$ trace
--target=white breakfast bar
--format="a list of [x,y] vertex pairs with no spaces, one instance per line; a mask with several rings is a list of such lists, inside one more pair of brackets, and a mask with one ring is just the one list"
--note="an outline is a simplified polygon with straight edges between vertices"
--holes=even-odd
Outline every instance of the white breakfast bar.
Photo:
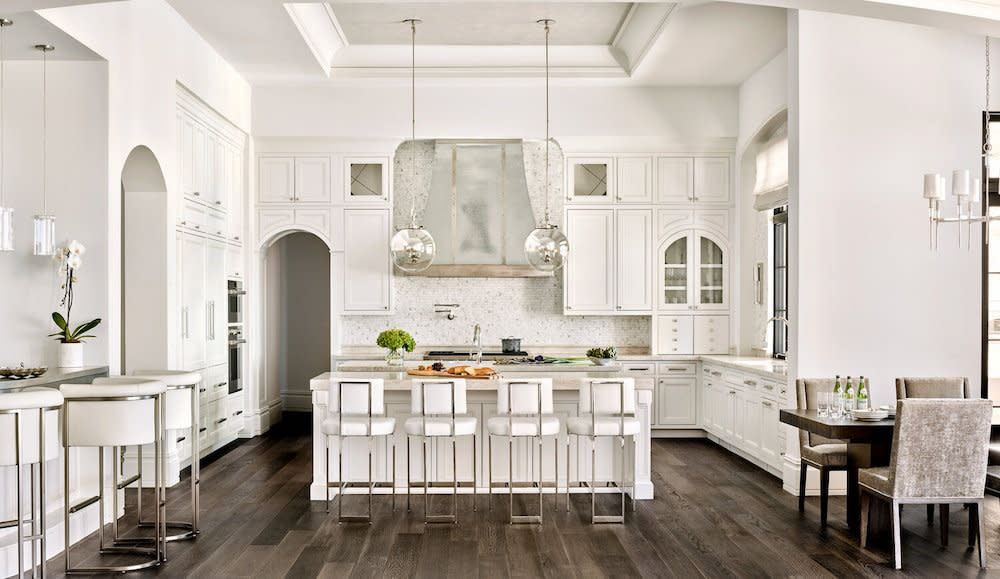
[[[395,490],[398,495],[406,493],[406,437],[401,425],[411,414],[410,396],[412,379],[405,371],[387,371],[370,363],[351,367],[347,371],[327,372],[310,380],[313,408],[313,479],[310,491],[312,500],[325,500],[327,438],[319,428],[327,413],[327,390],[331,379],[380,379],[384,381],[386,414],[396,418],[396,434],[375,446],[373,479],[385,483],[392,479],[392,445],[396,446]],[[557,475],[553,473],[553,442],[545,441],[543,452],[545,482],[552,483],[555,476],[560,493],[566,486],[566,419],[578,415],[578,390],[582,378],[623,378],[618,366],[603,367],[563,365],[494,366],[506,378],[546,377],[553,380],[555,414],[560,418],[561,426],[558,440],[559,462]],[[492,468],[493,483],[508,481],[507,444],[493,444],[493,465],[487,465],[486,421],[496,414],[496,380],[471,380],[467,381],[469,414],[478,418],[475,454],[475,477],[477,492],[483,494],[489,491],[487,468]],[[635,442],[635,499],[652,499],[650,440],[651,415],[653,396],[652,384],[636,381],[636,416],[642,425]],[[364,482],[368,476],[367,442],[363,439],[345,441],[344,479],[349,482]],[[595,478],[600,481],[622,480],[617,470],[619,449],[608,436],[598,442]],[[430,446],[430,482],[450,482],[452,478],[451,443]],[[514,482],[528,482],[536,479],[526,441],[515,441]],[[590,480],[590,450],[586,444],[577,446],[575,441],[571,447],[573,481]],[[471,440],[459,440],[458,445],[458,480],[473,480],[473,462],[469,459]],[[422,471],[420,449],[414,444],[411,456],[411,470],[415,480],[420,480]],[[337,453],[335,448],[330,451],[331,472],[337,473]],[[590,492],[589,488],[573,487],[570,492]],[[364,489],[349,488],[346,493],[365,492]],[[472,488],[462,488],[459,492],[472,493]],[[389,493],[388,488],[375,491]],[[546,493],[555,491],[547,486]],[[449,487],[441,492],[452,492]]]

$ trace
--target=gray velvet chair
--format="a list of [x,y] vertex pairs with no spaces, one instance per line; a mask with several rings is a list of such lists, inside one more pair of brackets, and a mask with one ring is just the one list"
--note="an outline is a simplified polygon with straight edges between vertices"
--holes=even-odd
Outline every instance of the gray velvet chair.
[[[827,521],[830,471],[847,470],[847,445],[845,441],[827,438],[799,429],[800,447],[799,511],[804,512],[807,471],[808,467],[816,468],[820,473],[820,495],[821,525],[825,526]],[[832,392],[834,385],[834,379],[796,379],[797,409],[816,409],[818,396],[821,391]]]
[[987,475],[987,461],[992,415],[992,402],[982,399],[901,399],[898,404],[889,466],[859,469],[859,488],[861,495],[861,547],[867,546],[868,524],[872,497],[889,502],[891,507],[895,568],[901,569],[901,552],[900,505],[905,504],[970,504],[970,516],[976,520],[975,533],[970,536],[970,544],[977,539],[981,567],[986,568],[986,554],[983,544],[984,491]]
[[[895,379],[896,399],[919,398],[963,398],[967,399],[981,397],[972,393],[970,383],[967,377],[903,377]],[[948,545],[948,527],[949,505],[940,505],[941,517],[941,539],[942,545]],[[933,525],[934,513],[934,505],[930,503],[927,507],[927,515],[928,525]]]

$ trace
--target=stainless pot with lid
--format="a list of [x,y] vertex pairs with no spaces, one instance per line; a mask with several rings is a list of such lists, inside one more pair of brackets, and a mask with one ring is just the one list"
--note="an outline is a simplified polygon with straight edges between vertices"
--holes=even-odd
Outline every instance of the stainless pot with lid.
[[509,337],[507,338],[502,338],[502,352],[506,354],[519,352],[521,349],[520,343],[522,339],[518,338]]

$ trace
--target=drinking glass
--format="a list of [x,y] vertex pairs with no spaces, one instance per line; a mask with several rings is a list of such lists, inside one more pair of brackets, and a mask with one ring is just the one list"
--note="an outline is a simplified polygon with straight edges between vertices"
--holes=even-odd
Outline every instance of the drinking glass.
[[839,397],[830,392],[830,398],[829,413],[832,418],[840,418],[843,414],[843,400]]
[[829,408],[830,402],[831,393],[829,392],[822,391],[818,393],[818,402],[817,406],[818,412],[818,416],[823,417],[827,416]]

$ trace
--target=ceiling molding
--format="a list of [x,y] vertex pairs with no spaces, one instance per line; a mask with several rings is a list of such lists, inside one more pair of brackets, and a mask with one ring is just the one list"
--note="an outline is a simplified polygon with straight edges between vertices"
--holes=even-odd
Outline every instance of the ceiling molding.
[[285,3],[284,7],[311,52],[325,74],[329,75],[329,71],[335,55],[338,51],[348,45],[345,36],[330,6],[325,3]]
[[[545,74],[545,66],[500,66],[485,65],[481,66],[446,66],[416,67],[417,77],[428,78],[504,78],[508,79],[525,78],[543,78]],[[411,68],[407,66],[334,66],[330,68],[331,78],[410,78]],[[603,78],[607,79],[628,78],[626,71],[617,63],[611,66],[577,66],[549,67],[550,78],[586,78],[590,79]]]
[[675,11],[678,3],[664,3],[640,2],[632,5],[621,27],[612,42],[611,47],[623,56],[627,71],[630,76],[641,64],[654,44],[660,39],[671,16]]

